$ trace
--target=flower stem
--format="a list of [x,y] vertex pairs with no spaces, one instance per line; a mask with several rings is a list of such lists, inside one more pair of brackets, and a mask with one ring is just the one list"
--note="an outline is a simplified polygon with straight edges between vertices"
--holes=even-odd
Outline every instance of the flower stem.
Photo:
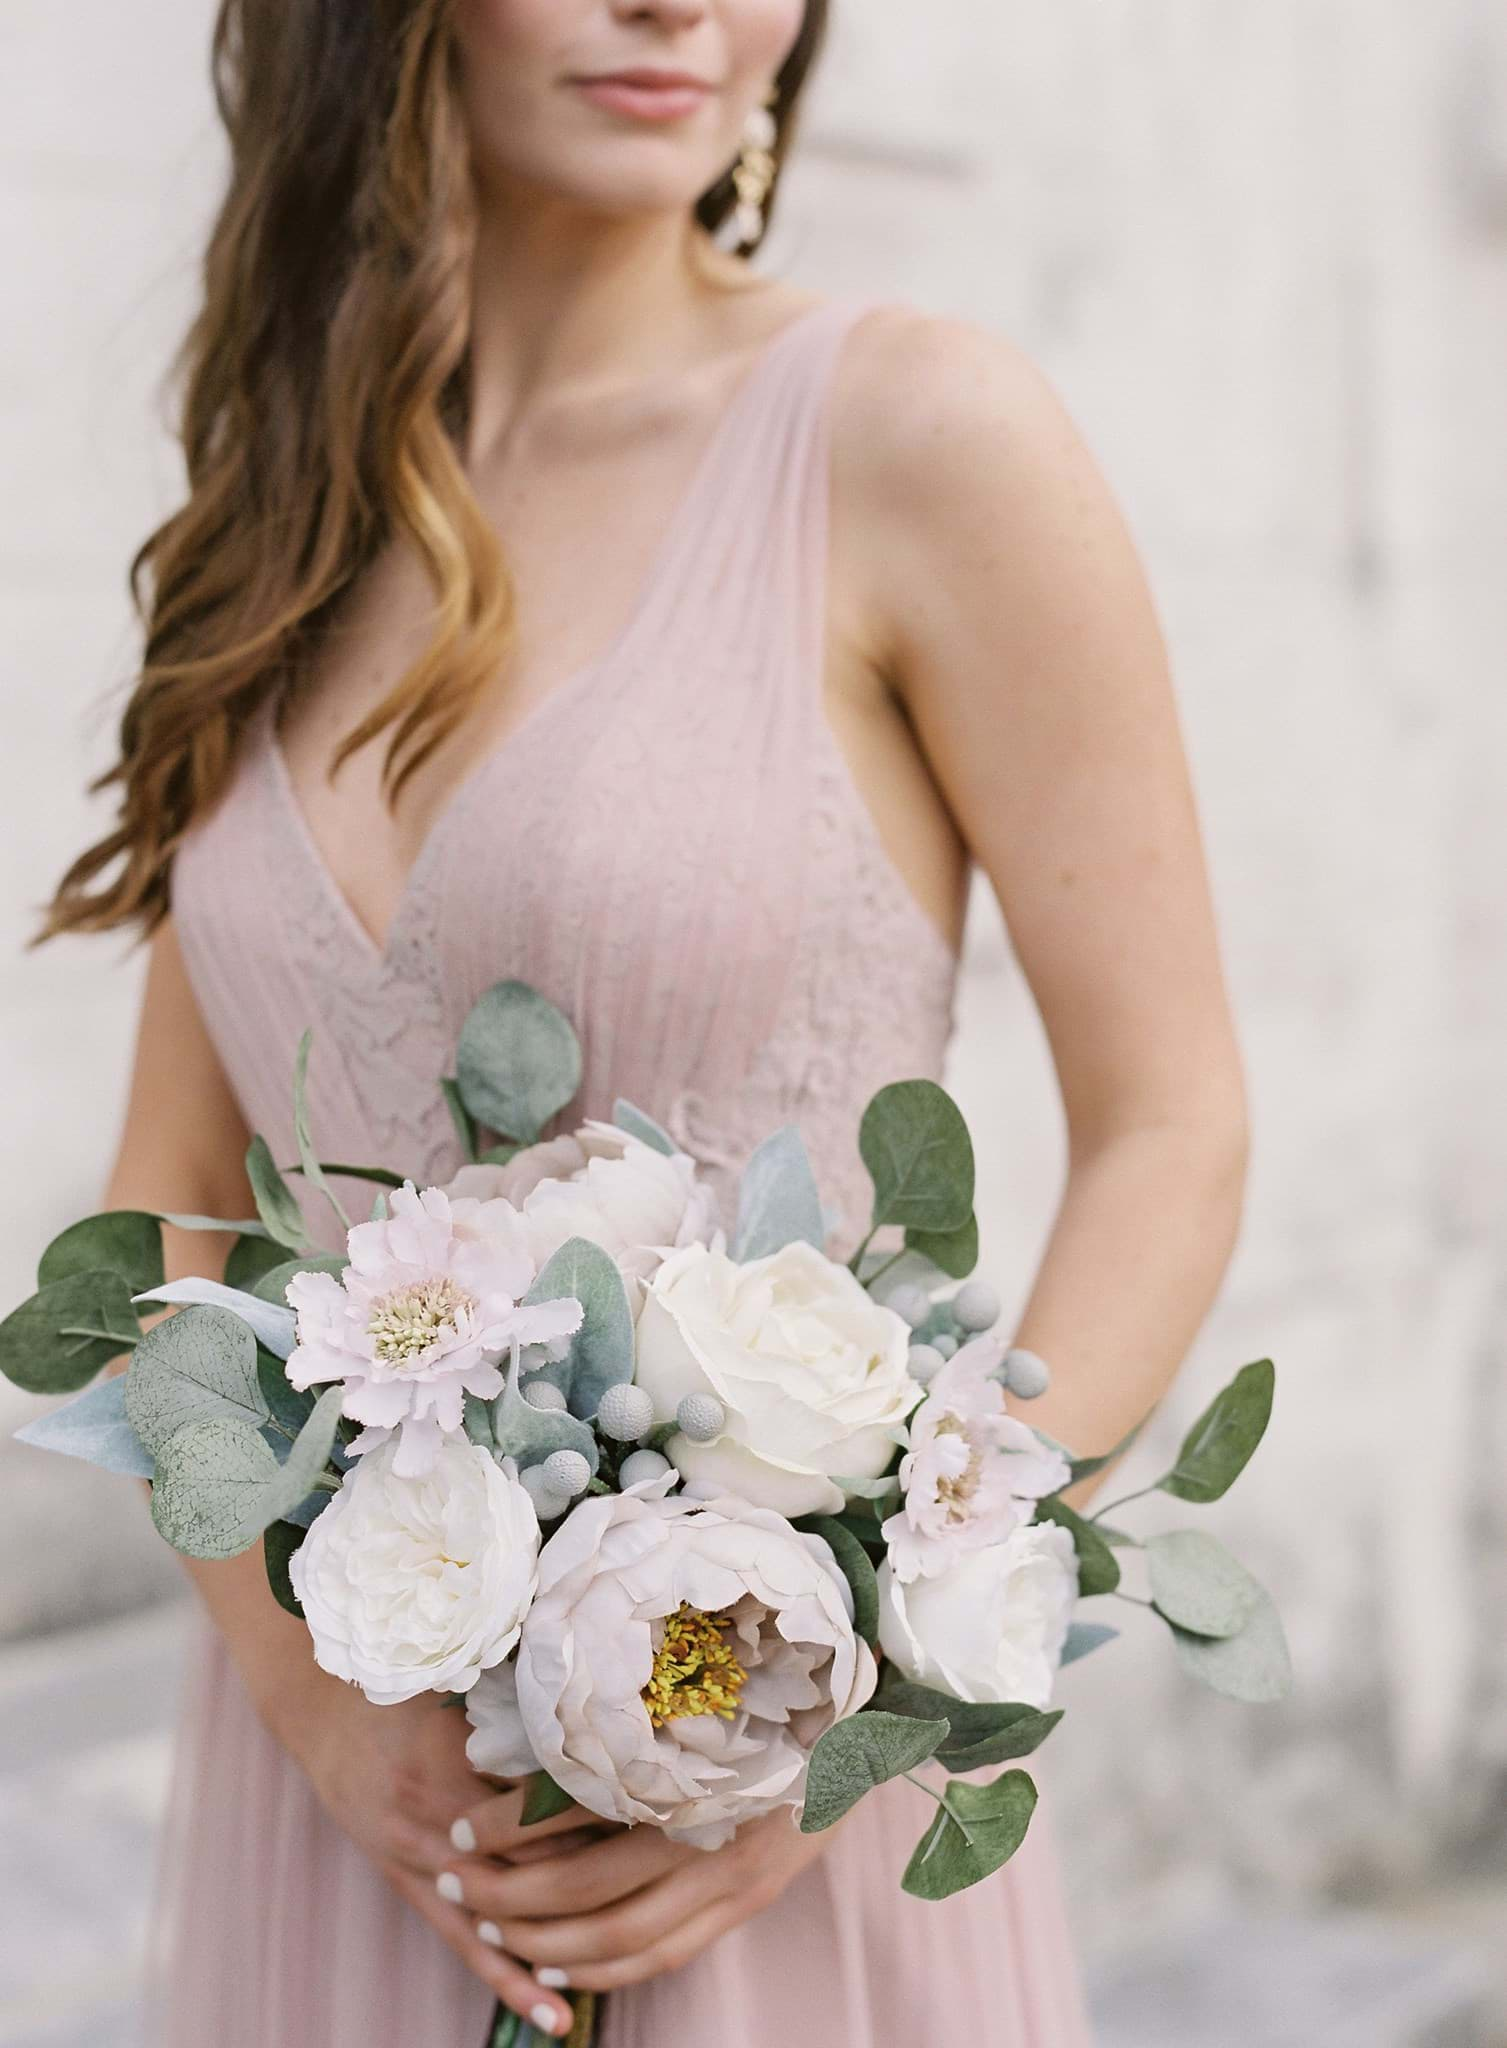
[[1121,1497],[1103,1506],[1088,1518],[1093,1522],[1098,1522],[1104,1517],[1113,1513],[1120,1508],[1159,1490],[1159,1485],[1153,1484]]

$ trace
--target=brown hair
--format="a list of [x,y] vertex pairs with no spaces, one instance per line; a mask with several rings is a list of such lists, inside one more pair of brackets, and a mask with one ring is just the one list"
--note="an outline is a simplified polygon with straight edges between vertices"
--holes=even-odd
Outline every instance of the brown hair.
[[[395,723],[383,768],[388,802],[465,714],[505,653],[513,623],[513,592],[502,552],[456,454],[468,407],[468,314],[474,195],[447,0],[222,0],[213,39],[212,83],[232,154],[228,187],[206,251],[202,305],[176,361],[187,501],[145,540],[130,565],[130,592],[144,631],[144,658],[119,724],[119,758],[89,789],[120,785],[116,827],[69,866],[30,945],[60,933],[139,925],[144,938],[169,910],[171,853],[192,822],[219,799],[232,773],[237,732],[267,696],[281,692],[317,646],[337,600],[394,534],[416,545],[437,595],[435,633],[426,651],[341,745],[335,763]],[[808,0],[801,32],[776,81],[777,162],[787,151],[799,98],[825,34],[829,0]],[[736,200],[730,169],[696,204],[696,220],[713,232]]]

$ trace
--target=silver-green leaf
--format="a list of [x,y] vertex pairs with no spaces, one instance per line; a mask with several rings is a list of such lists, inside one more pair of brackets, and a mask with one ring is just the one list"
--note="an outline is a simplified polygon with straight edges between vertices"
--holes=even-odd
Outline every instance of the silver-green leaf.
[[457,1085],[460,1098],[469,1115],[501,1136],[532,1143],[544,1124],[576,1095],[581,1083],[581,1050],[576,1034],[565,1014],[525,982],[507,979],[486,990],[464,1020],[457,1051]]
[[618,1097],[614,1103],[612,1121],[625,1132],[666,1156],[672,1156],[680,1149],[667,1131],[651,1117],[624,1098]]
[[117,1374],[103,1380],[60,1408],[49,1411],[16,1431],[15,1440],[71,1457],[118,1474],[151,1479],[155,1463],[129,1423],[124,1410],[124,1376]]
[[1292,1681],[1291,1661],[1281,1621],[1270,1598],[1264,1593],[1240,1633],[1226,1638],[1212,1638],[1171,1626],[1173,1640],[1183,1668],[1195,1679],[1214,1690],[1244,1703],[1265,1704],[1281,1700],[1290,1692]]
[[296,1196],[279,1169],[264,1138],[257,1133],[248,1147],[245,1164],[262,1225],[268,1235],[295,1253],[304,1252],[310,1242],[301,1207]]
[[1261,1586],[1214,1536],[1198,1530],[1178,1530],[1152,1536],[1146,1543],[1152,1601],[1166,1620],[1203,1637],[1224,1638],[1235,1636],[1245,1627],[1264,1597]]
[[126,1375],[124,1403],[127,1417],[145,1448],[159,1459],[168,1440],[188,1423],[211,1419],[235,1419],[254,1431],[267,1421],[269,1410],[259,1382],[256,1340],[248,1323],[220,1306],[193,1306],[165,1319],[144,1335]]
[[741,1179],[731,1257],[742,1264],[776,1253],[792,1242],[803,1241],[821,1251],[825,1243],[821,1201],[807,1152],[797,1126],[788,1123],[762,1142],[750,1156]]
[[0,1321],[0,1374],[29,1393],[57,1394],[75,1392],[141,1339],[140,1324],[131,1305],[129,1283],[118,1271],[103,1268],[70,1273],[47,1284]]
[[559,1387],[573,1416],[593,1417],[608,1386],[631,1380],[634,1370],[634,1322],[624,1283],[615,1261],[602,1247],[583,1237],[573,1237],[562,1244],[541,1269],[523,1299],[528,1306],[572,1296],[582,1304],[582,1322],[570,1340],[570,1351],[564,1360],[542,1367],[533,1378],[546,1379]]

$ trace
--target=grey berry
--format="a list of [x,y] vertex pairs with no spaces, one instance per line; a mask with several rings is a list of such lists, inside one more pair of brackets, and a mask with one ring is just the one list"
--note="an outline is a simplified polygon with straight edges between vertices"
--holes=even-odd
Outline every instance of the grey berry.
[[934,1344],[913,1344],[908,1351],[907,1368],[910,1378],[923,1386],[928,1385],[944,1363],[944,1355]]
[[541,1469],[546,1485],[553,1491],[572,1499],[584,1492],[590,1483],[591,1471],[588,1461],[581,1452],[570,1449],[561,1449],[550,1454],[543,1462]]
[[601,1398],[597,1416],[597,1426],[603,1435],[617,1442],[635,1442],[652,1427],[654,1417],[653,1402],[646,1390],[629,1382],[621,1382],[608,1387]]
[[619,1470],[619,1484],[623,1490],[657,1479],[671,1470],[670,1462],[659,1453],[651,1450],[642,1449],[632,1453],[624,1459]]
[[942,1332],[930,1339],[931,1347],[937,1351],[945,1361],[956,1354],[959,1347],[957,1338],[950,1333]]
[[884,1299],[884,1304],[914,1328],[923,1323],[931,1313],[933,1304],[923,1288],[913,1283],[901,1283],[893,1288]]
[[1045,1361],[1031,1351],[1021,1348],[1014,1348],[1006,1352],[1002,1365],[1004,1381],[1009,1391],[1022,1400],[1036,1399],[1046,1392],[1050,1382],[1050,1370]]
[[563,1411],[567,1406],[566,1396],[555,1384],[546,1380],[540,1380],[523,1387],[523,1397],[534,1408],[546,1412]]
[[721,1434],[726,1425],[727,1417],[725,1408],[715,1395],[704,1393],[691,1393],[682,1398],[677,1408],[676,1419],[680,1431],[693,1442],[704,1443],[712,1441]]
[[538,1518],[541,1523],[556,1519],[565,1514],[570,1505],[570,1498],[550,1486],[542,1465],[525,1469],[520,1476],[520,1482],[532,1500]]
[[952,1302],[954,1318],[960,1330],[977,1333],[989,1330],[998,1321],[1002,1311],[1000,1296],[995,1288],[983,1281],[969,1281],[959,1289]]

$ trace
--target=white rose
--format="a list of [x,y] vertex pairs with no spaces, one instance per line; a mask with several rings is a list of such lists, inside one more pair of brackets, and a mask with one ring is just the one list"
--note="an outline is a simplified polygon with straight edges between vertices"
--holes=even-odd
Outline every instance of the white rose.
[[535,1512],[510,1460],[500,1466],[489,1453],[463,1437],[443,1440],[426,1474],[405,1478],[395,1468],[398,1445],[391,1441],[359,1458],[290,1561],[290,1577],[313,1637],[316,1661],[327,1672],[357,1685],[376,1704],[398,1703],[426,1691],[465,1691],[513,1650],[536,1584],[540,1534]]
[[710,1444],[675,1435],[664,1450],[688,1481],[705,1481],[790,1517],[842,1509],[842,1478],[875,1479],[887,1470],[920,1391],[906,1371],[911,1328],[894,1311],[875,1302],[849,1270],[800,1240],[769,1256],[740,1265],[719,1249],[693,1244],[668,1258],[651,1280],[638,1324],[636,1380],[652,1397],[659,1422],[672,1421],[685,1394],[712,1394],[726,1411],[726,1429]]
[[705,1502],[657,1493],[667,1477],[625,1494],[592,1498],[575,1509],[541,1552],[538,1595],[524,1623],[517,1659],[485,1675],[468,1695],[468,1759],[481,1772],[510,1777],[541,1767],[582,1806],[613,1821],[651,1824],[694,1846],[717,1848],[743,1822],[802,1800],[810,1750],[827,1728],[868,1702],[878,1676],[872,1652],[853,1631],[851,1594],[827,1544],[796,1532],[781,1517],[727,1496]]
[[607,1251],[620,1266],[635,1315],[642,1302],[642,1286],[669,1250],[713,1236],[720,1226],[716,1198],[710,1186],[698,1178],[694,1160],[682,1151],[667,1155],[609,1122],[592,1119],[573,1132],[526,1147],[505,1164],[463,1166],[445,1190],[452,1195],[508,1200],[520,1211],[535,1264],[540,1266],[571,1237],[582,1236]]
[[1077,1562],[1071,1534],[1055,1523],[1031,1523],[1017,1529],[1001,1544],[960,1556],[943,1575],[902,1583],[886,1561],[879,1570],[881,1648],[907,1677],[965,1702],[1020,1702],[1042,1710],[1047,1708],[1077,1594]]

